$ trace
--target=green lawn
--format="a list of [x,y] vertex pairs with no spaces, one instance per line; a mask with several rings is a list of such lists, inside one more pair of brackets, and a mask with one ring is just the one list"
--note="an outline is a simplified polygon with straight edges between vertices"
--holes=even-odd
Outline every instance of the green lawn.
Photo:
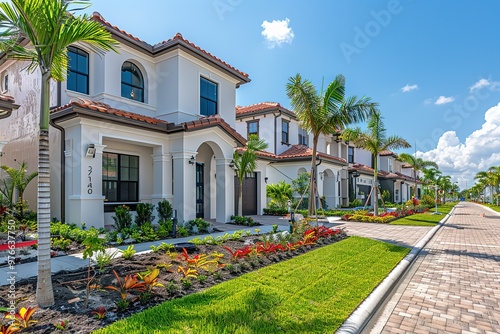
[[500,212],[500,206],[499,206],[492,204],[484,203],[486,204],[478,203],[481,204],[490,208],[495,211]]
[[289,260],[266,267],[212,287],[202,292],[167,302],[117,322],[95,333],[108,333],[211,333],[215,334],[232,333],[333,333],[351,313],[387,275],[410,250],[390,244],[359,237],[350,237],[345,240],[307,253]]
[[446,214],[449,213],[456,204],[457,203],[447,203],[443,205],[438,205],[438,212],[442,214],[438,215],[432,214],[436,211],[432,207],[428,212],[409,216],[399,219],[398,219],[388,224],[395,225],[420,226],[434,226],[445,217]]

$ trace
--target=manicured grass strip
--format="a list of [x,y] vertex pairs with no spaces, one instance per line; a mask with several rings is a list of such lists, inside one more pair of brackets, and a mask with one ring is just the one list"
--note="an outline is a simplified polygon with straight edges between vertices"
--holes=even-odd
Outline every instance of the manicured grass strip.
[[239,333],[333,333],[352,312],[399,262],[408,253],[409,249],[382,242],[359,237],[350,237],[343,241],[320,248],[289,260],[244,275],[232,280],[221,283],[202,292],[167,302],[117,322],[95,333],[103,334],[120,333],[201,333],[208,334]]
[[500,212],[500,206],[498,206],[494,204],[484,203],[486,204],[478,203],[483,205],[487,207],[488,207],[497,212]]
[[421,226],[434,226],[442,220],[447,213],[449,213],[456,204],[457,203],[449,203],[451,204],[438,205],[438,212],[442,213],[439,215],[434,215],[435,209],[431,208],[428,212],[413,215],[402,218],[389,223],[391,225]]

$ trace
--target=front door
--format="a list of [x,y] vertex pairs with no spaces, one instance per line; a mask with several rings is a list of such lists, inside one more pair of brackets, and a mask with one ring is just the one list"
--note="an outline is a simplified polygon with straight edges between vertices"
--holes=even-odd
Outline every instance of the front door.
[[202,163],[196,163],[196,218],[204,218],[204,200],[203,202],[204,194],[204,174],[203,172],[204,168],[204,164]]

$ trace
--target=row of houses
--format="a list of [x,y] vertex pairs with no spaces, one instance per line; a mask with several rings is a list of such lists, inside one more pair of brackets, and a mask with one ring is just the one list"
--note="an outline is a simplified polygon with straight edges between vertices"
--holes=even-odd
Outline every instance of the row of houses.
[[[93,13],[93,19],[101,23],[119,43],[119,53],[109,52],[102,56],[80,43],[68,48],[69,68],[67,82],[52,83],[50,140],[52,216],[63,221],[97,227],[111,226],[115,206],[126,204],[134,208],[138,202],[156,203],[164,198],[170,201],[182,222],[198,217],[227,223],[236,210],[235,174],[232,158],[234,150],[244,146],[249,135],[256,134],[269,144],[267,151],[259,153],[258,168],[244,180],[243,214],[261,214],[267,204],[266,185],[284,180],[289,183],[301,173],[309,170],[312,154],[309,134],[300,125],[293,111],[276,102],[264,102],[244,107],[236,106],[236,89],[250,82],[249,76],[186,39],[180,34],[153,46],[107,22],[99,13]],[[26,72],[26,63],[7,59],[4,54],[0,59],[0,164],[13,166],[25,160],[32,169],[37,165],[38,121],[40,82],[39,74]],[[373,156],[332,134],[319,139],[318,192],[329,208],[346,207],[354,197],[365,200],[372,187]],[[381,188],[390,191],[392,202],[404,202],[411,197],[410,187],[414,187],[411,168],[401,162],[393,152],[383,152],[379,157]],[[30,185],[25,196],[31,204],[36,203],[36,185]]]

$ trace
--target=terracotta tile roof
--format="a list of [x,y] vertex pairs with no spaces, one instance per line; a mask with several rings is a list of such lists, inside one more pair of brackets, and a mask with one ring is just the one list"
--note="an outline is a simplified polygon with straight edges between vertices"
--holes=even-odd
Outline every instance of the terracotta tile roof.
[[246,139],[227,123],[218,115],[211,115],[213,116],[204,117],[197,120],[181,123],[185,131],[193,131],[209,127],[219,126],[227,132],[237,140],[240,144],[245,145],[246,143]]
[[385,150],[383,151],[382,151],[378,154],[381,156],[389,156],[394,155],[392,156],[396,156],[398,155],[393,152],[389,150]]
[[169,46],[179,42],[181,42],[197,50],[214,61],[235,72],[244,77],[249,81],[248,74],[239,70],[215,56],[209,52],[203,49],[186,39],[178,32],[173,38],[161,42],[153,46],[148,43],[129,33],[106,21],[100,13],[94,12],[92,15],[93,19],[110,28],[128,37],[134,41],[142,44],[146,47],[152,52],[159,47]]
[[265,110],[270,109],[274,109],[281,108],[280,104],[276,102],[260,102],[262,103],[258,103],[247,106],[236,106],[236,114],[250,113],[253,112]]
[[278,102],[262,102],[246,106],[236,106],[236,115],[239,116],[253,113],[270,112],[275,110],[279,110],[288,114],[293,117],[297,117],[294,112],[284,107]]
[[[312,148],[309,147],[304,145],[292,145],[289,149],[277,156],[280,158],[287,158],[308,157],[312,157],[313,152]],[[347,162],[345,159],[337,157],[327,154],[321,152],[317,152],[317,155],[322,158],[328,159],[346,163]]]
[[243,76],[248,78],[248,74],[239,70],[207,51],[201,48],[183,37],[181,33],[178,32],[174,37],[166,41],[163,41],[159,44],[163,45],[167,45],[172,41],[177,41],[175,40],[181,41],[191,46],[206,55],[210,57],[214,60],[220,63]]
[[368,173],[372,174],[374,173],[374,169],[363,164],[353,164],[350,168],[349,166],[349,171],[355,171]]
[[156,118],[150,117],[135,113],[113,108],[107,104],[81,98],[76,99],[67,104],[51,110],[51,114],[57,113],[59,111],[67,109],[70,107],[75,106],[99,112],[104,114],[108,114],[133,120],[147,123],[155,125],[162,123],[167,124],[168,122]]
[[402,165],[402,168],[413,168],[412,165],[411,165],[407,163],[406,163]]

